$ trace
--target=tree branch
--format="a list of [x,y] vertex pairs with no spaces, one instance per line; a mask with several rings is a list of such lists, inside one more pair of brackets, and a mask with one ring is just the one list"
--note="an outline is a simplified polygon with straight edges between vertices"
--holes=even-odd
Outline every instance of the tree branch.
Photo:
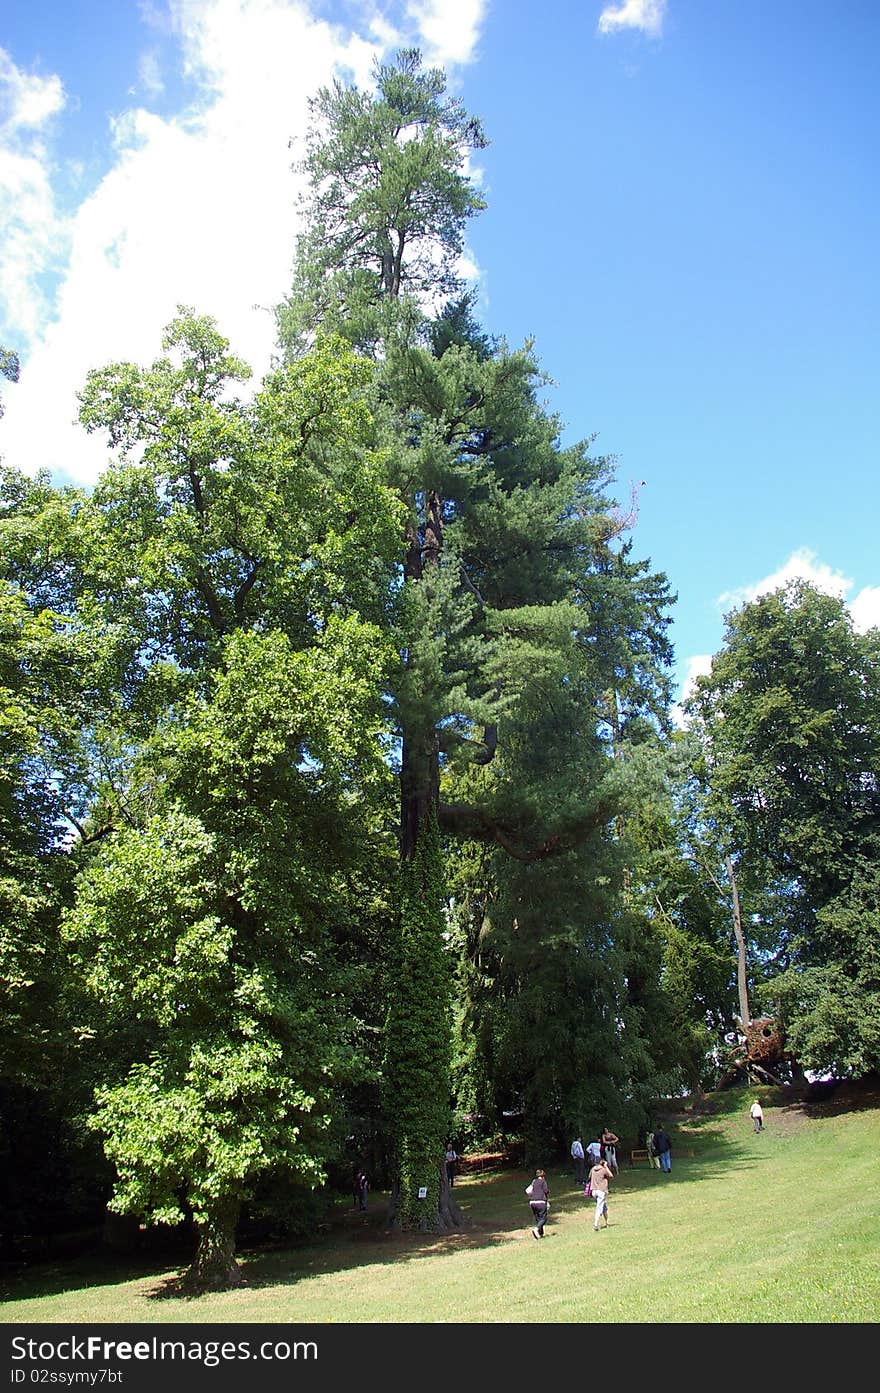
[[504,822],[483,809],[470,805],[440,803],[438,807],[438,821],[441,831],[465,839],[495,843],[514,859],[525,862],[533,862],[564,854],[577,848],[592,832],[612,819],[616,810],[609,800],[600,802],[590,813],[540,841],[529,844],[526,832],[520,827]]

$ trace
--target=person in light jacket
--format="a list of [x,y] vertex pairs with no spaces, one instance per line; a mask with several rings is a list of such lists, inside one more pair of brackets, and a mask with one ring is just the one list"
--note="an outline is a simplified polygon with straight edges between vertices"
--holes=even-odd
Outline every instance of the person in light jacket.
[[594,1164],[590,1172],[589,1180],[592,1196],[596,1201],[596,1206],[593,1225],[594,1231],[598,1231],[600,1224],[600,1219],[604,1219],[604,1226],[608,1227],[608,1192],[609,1184],[613,1177],[613,1172],[606,1162],[602,1160]]

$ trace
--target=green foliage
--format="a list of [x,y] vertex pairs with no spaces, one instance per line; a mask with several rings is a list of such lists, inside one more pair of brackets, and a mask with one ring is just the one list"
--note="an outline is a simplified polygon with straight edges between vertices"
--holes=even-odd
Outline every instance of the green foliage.
[[310,183],[304,211],[308,228],[299,241],[294,290],[278,314],[281,341],[290,348],[308,341],[315,331],[340,330],[357,343],[373,342],[384,334],[388,321],[379,304],[408,294],[424,299],[447,295],[459,287],[455,263],[462,251],[465,220],[485,205],[464,171],[466,151],[487,144],[481,128],[456,99],[446,96],[446,76],[440,69],[424,69],[417,49],[402,50],[393,64],[376,64],[374,95],[336,81],[311,100],[312,123],[302,168]]
[[[658,944],[662,953],[656,1033],[664,1037],[664,1057],[674,1061],[675,1082],[695,1091],[714,1080],[713,1059],[735,1025],[737,1002],[735,987],[735,952],[732,930],[732,901],[716,830],[706,812],[705,795],[694,770],[702,766],[700,747],[691,737],[679,731],[672,741],[644,753],[651,770],[642,780],[643,797],[626,827],[631,856],[633,907],[642,919],[644,934]],[[748,921],[744,927],[755,947],[755,925]]]
[[880,877],[876,844],[869,844],[865,854],[857,858],[849,885],[818,911],[812,932],[794,945],[803,968],[791,969],[774,979],[770,989],[785,1018],[790,1047],[804,1067],[841,1078],[880,1072]]
[[[337,620],[308,653],[295,653],[284,635],[232,634],[224,649],[224,663],[205,698],[194,697],[144,756],[156,781],[153,797],[163,810],[107,840],[81,877],[77,902],[67,921],[67,932],[94,1007],[85,1038],[115,1038],[116,1079],[98,1089],[95,1120],[119,1175],[113,1205],[163,1223],[181,1215],[182,1202],[207,1225],[217,1204],[240,1204],[264,1177],[283,1172],[315,1185],[322,1178],[334,1090],[360,1070],[350,1054],[353,1024],[341,1008],[347,975],[333,942],[349,907],[340,871],[357,853],[329,832],[334,822],[354,842],[381,775],[369,718],[382,649],[352,621]],[[366,749],[366,782],[358,777]]]
[[371,448],[371,418],[364,399],[371,372],[337,340],[325,340],[301,360],[271,374],[251,405],[233,396],[234,385],[250,375],[209,321],[183,311],[167,330],[164,345],[175,353],[145,370],[123,363],[90,374],[82,399],[81,419],[88,430],[104,429],[122,452],[122,461],[111,466],[93,493],[99,572],[93,600],[117,624],[123,614],[136,637],[128,680],[143,682],[145,649],[151,673],[160,657],[184,669],[197,670],[228,632],[269,621],[300,643],[308,643],[327,612],[355,610],[376,621],[389,622],[388,570],[400,527],[395,502],[380,477],[381,458]]
[[[451,846],[474,840],[505,848],[493,859],[484,893],[498,925],[497,958],[463,968],[456,1012],[459,1106],[495,1113],[505,1093],[528,1091],[535,1128],[552,1127],[560,1107],[577,1111],[585,1074],[600,1056],[617,1082],[593,1088],[611,1101],[632,1085],[644,1047],[633,1009],[627,1041],[642,1041],[618,1071],[615,1029],[625,1006],[627,973],[634,978],[637,934],[621,906],[622,863],[604,830],[634,796],[634,783],[608,755],[666,720],[669,592],[665,580],[615,542],[626,524],[607,495],[610,461],[592,457],[588,441],[560,449],[560,424],[539,399],[547,383],[528,344],[518,351],[482,333],[454,275],[466,220],[483,205],[465,172],[464,150],[484,140],[478,125],[444,97],[444,77],[422,71],[417,54],[379,71],[375,96],[339,86],[320,93],[303,170],[308,174],[307,231],[300,244],[294,288],[279,317],[283,340],[292,355],[309,344],[318,327],[340,331],[377,363],[373,399],[390,482],[405,508],[401,550],[400,667],[388,683],[401,742],[401,850],[404,876],[417,859],[433,809]],[[597,1011],[603,1023],[586,1063],[574,1042],[578,1014]],[[468,905],[483,894],[466,880],[466,850],[456,864],[456,903]],[[565,1022],[550,1041],[536,1041],[535,1018],[543,1019],[550,1001]],[[426,1075],[424,1125],[435,1146],[434,1093]],[[561,1078],[551,1090],[537,1083],[545,1068],[535,1057],[547,1045],[547,1066]],[[445,1070],[444,1021],[439,1001],[432,1031]],[[443,922],[433,901],[422,902],[426,924]],[[412,993],[412,984],[403,967],[395,992]],[[467,943],[472,932],[469,910],[459,931]]]
[[790,1047],[802,1062],[821,1070],[861,1073],[876,1067],[876,970],[871,932],[875,889],[870,872],[880,814],[880,697],[877,630],[856,634],[844,603],[800,582],[751,603],[729,617],[725,646],[713,661],[711,675],[699,680],[690,708],[701,743],[708,819],[735,860],[746,900],[747,920],[762,981],[758,993],[765,1008],[783,1013]]
[[382,480],[365,393],[372,371],[338,341],[324,341],[303,359],[272,374],[250,405],[231,390],[247,373],[209,320],[182,313],[164,336],[169,355],[146,370],[124,363],[90,375],[82,400],[85,425],[105,429],[122,453],[83,508],[89,539],[73,601],[75,631],[116,634],[119,688],[105,687],[91,748],[96,759],[113,755],[112,814],[95,851],[83,854],[76,903],[66,918],[66,939],[88,1002],[78,1013],[83,1058],[99,1082],[94,1124],[118,1173],[112,1205],[161,1223],[191,1211],[202,1236],[193,1275],[200,1284],[235,1279],[231,1245],[241,1203],[282,1178],[314,1188],[340,1141],[332,1115],[343,1113],[345,1092],[370,1074],[368,987],[376,970],[369,958],[386,894],[382,884],[387,728],[381,695],[393,657],[393,564],[400,524],[398,507]]
[[[17,353],[4,347],[0,346],[0,374],[9,381],[17,382],[19,378],[20,366],[19,358]],[[4,408],[2,401],[0,401],[0,416],[3,416]]]
[[[651,1042],[663,946],[628,902],[622,816],[639,801],[636,754],[666,724],[669,587],[619,541],[628,524],[608,494],[613,468],[584,441],[564,450],[531,343],[518,350],[481,332],[458,274],[467,221],[484,203],[467,171],[467,153],[486,144],[481,128],[414,49],[377,68],[370,94],[336,83],[316,96],[303,167],[310,183],[293,287],[277,318],[286,359],[250,398],[241,389],[250,375],[211,319],[181,308],[150,368],[120,362],[89,374],[80,401],[84,428],[105,433],[116,456],[89,498],[16,485],[8,540],[20,632],[40,622],[89,679],[65,685],[65,716],[53,745],[46,720],[32,739],[12,662],[21,740],[52,754],[53,796],[76,833],[67,861],[80,877],[61,952],[72,954],[86,1003],[72,997],[82,1077],[98,1081],[96,1123],[119,1175],[114,1204],[160,1219],[191,1209],[222,1272],[240,1204],[289,1178],[313,1185],[334,1158],[349,1107],[370,1095],[383,1049],[400,1223],[433,1228],[447,1204],[439,1165],[450,1124],[451,961],[440,837],[499,849],[455,898],[464,905],[483,895],[497,932],[484,981],[463,970],[456,1020],[478,1040],[458,1078],[475,1100],[528,1093],[535,1137],[593,1107],[633,1117],[672,1049]],[[400,796],[400,864],[393,954],[387,948],[395,791]],[[541,1050],[566,1064],[549,1080]]]
[[64,981],[63,954],[58,943],[58,915],[70,895],[71,879],[61,822],[76,806],[85,765],[77,719],[82,713],[87,679],[80,675],[91,656],[88,647],[71,634],[65,615],[41,602],[59,598],[48,589],[42,596],[35,575],[20,565],[22,538],[32,536],[32,521],[40,509],[33,496],[45,494],[42,480],[31,487],[19,476],[4,470],[0,519],[0,997],[5,1025],[0,1049],[0,1075],[43,1087],[57,1075],[62,1044],[59,1031],[60,995]]
[[699,679],[690,707],[703,733],[711,794],[731,827],[735,847],[766,858],[775,874],[795,883],[795,891],[811,903],[821,902],[840,887],[843,866],[875,824],[879,809],[875,775],[880,751],[880,700],[876,660],[877,634],[856,635],[844,602],[799,582],[747,605],[729,617],[725,645],[713,661],[711,675]]

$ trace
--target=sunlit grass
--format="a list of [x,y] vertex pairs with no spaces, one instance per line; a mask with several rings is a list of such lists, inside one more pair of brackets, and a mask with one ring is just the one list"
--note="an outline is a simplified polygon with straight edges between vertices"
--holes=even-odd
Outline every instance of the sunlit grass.
[[879,1110],[869,1109],[812,1116],[765,1093],[766,1130],[756,1137],[747,1116],[748,1096],[739,1090],[724,1096],[724,1111],[683,1121],[674,1138],[694,1148],[693,1159],[674,1155],[672,1176],[625,1164],[612,1189],[609,1229],[592,1232],[592,1205],[578,1194],[568,1173],[550,1171],[551,1217],[543,1242],[531,1238],[524,1171],[459,1179],[455,1194],[472,1223],[467,1232],[437,1239],[389,1236],[377,1221],[381,1196],[371,1195],[372,1215],[346,1211],[338,1227],[286,1251],[244,1253],[248,1285],[237,1291],[188,1300],[174,1293],[176,1272],[127,1268],[94,1260],[34,1267],[15,1281],[0,1314],[4,1322],[533,1322],[538,1301],[543,1321],[603,1322],[874,1322],[880,1315],[880,1210],[878,1199]]

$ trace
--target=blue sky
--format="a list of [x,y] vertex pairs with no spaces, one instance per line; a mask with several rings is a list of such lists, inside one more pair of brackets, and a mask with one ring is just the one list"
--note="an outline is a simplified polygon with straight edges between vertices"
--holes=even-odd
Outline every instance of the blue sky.
[[215,315],[236,349],[262,372],[273,350],[270,308],[287,289],[296,223],[293,159],[309,93],[338,70],[367,85],[373,55],[413,41],[448,69],[454,89],[483,121],[492,143],[477,160],[489,207],[468,234],[485,325],[514,344],[533,336],[568,440],[597,433],[596,450],[616,456],[621,503],[636,489],[635,552],[666,572],[678,596],[673,633],[682,683],[721,643],[724,611],[788,576],[803,575],[846,598],[860,627],[880,622],[880,565],[875,537],[880,475],[878,196],[880,7],[871,0],[614,0],[382,0],[378,4],[322,0],[148,0],[143,4],[31,1],[0,19],[0,342],[22,351],[22,382],[6,388],[0,447],[7,463],[89,483],[102,464],[103,449],[72,425],[76,391],[89,367],[120,356],[150,361],[178,301]]

